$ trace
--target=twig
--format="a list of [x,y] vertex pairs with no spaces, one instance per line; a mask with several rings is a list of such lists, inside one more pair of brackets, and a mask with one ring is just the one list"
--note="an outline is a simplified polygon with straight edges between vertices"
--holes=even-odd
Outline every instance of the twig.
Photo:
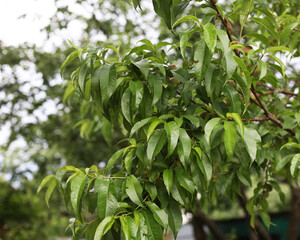
[[[268,118],[278,126],[283,129],[289,133],[293,136],[295,136],[295,132],[293,130],[289,129],[284,129],[283,127],[283,123],[279,120],[271,113],[269,112],[260,99],[255,89],[253,83],[251,86],[251,91],[255,97],[258,102],[258,104]],[[231,34],[226,21],[224,19],[213,0],[210,1],[216,11],[218,15],[219,19],[220,18],[226,29],[228,37],[229,37],[231,43],[233,41],[232,38]],[[240,57],[240,52],[236,49],[234,49],[237,56]],[[256,65],[252,71],[251,71],[250,75],[253,75],[257,67]]]

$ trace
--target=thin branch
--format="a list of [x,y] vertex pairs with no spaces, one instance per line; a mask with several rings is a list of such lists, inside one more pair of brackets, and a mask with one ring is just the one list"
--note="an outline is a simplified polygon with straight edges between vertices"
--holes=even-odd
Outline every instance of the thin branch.
[[[279,120],[271,113],[269,112],[260,99],[255,89],[253,83],[251,86],[251,91],[255,97],[258,102],[258,104],[268,118],[278,126],[283,129],[289,133],[293,136],[295,136],[295,132],[293,130],[289,129],[284,129],[283,127],[283,123]],[[221,20],[227,31],[227,34],[231,42],[233,41],[232,38],[230,30],[226,21],[221,14],[213,0],[210,1],[216,11],[218,15],[218,16]],[[251,71],[250,75],[254,75],[253,74],[258,66],[255,66],[253,70]],[[236,49],[235,48],[235,52],[238,57],[240,57],[240,52]]]
[[[263,121],[267,121],[270,120],[269,117],[266,117],[262,118],[252,118],[248,120],[246,119],[242,119],[243,122],[254,121],[259,122]],[[229,121],[233,121],[233,119],[232,118],[228,118]]]

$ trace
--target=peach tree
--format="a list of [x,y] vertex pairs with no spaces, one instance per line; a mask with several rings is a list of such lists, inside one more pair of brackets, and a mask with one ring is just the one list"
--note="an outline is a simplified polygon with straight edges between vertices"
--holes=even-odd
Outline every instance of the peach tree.
[[[242,207],[249,218],[249,224],[261,234],[258,216],[269,228],[268,199],[269,192],[276,190],[283,202],[285,197],[280,188],[279,179],[293,185],[298,184],[300,153],[300,128],[300,116],[298,100],[299,75],[296,69],[287,64],[291,59],[299,56],[299,17],[295,11],[298,2],[286,0],[271,2],[255,0],[232,1],[227,7],[220,7],[215,0],[200,1],[174,0],[152,0],[153,8],[170,31],[170,39],[155,44],[144,38],[137,46],[129,49],[110,45],[106,46],[81,48],[73,45],[74,50],[66,59],[61,68],[61,73],[72,60],[78,66],[68,78],[64,99],[74,96],[82,103],[83,120],[77,123],[84,138],[100,130],[105,134],[115,128],[121,129],[125,136],[121,142],[122,147],[112,155],[102,169],[98,164],[82,169],[71,166],[63,166],[56,174],[45,177],[40,186],[38,192],[49,183],[46,195],[47,204],[54,189],[58,189],[63,196],[68,210],[74,214],[69,226],[75,239],[85,236],[86,239],[163,239],[164,232],[170,229],[176,237],[182,225],[182,209],[193,213],[204,204],[217,203],[220,197],[240,198]],[[142,9],[142,0],[132,0],[135,10]],[[246,199],[245,188],[252,188],[251,197]]]

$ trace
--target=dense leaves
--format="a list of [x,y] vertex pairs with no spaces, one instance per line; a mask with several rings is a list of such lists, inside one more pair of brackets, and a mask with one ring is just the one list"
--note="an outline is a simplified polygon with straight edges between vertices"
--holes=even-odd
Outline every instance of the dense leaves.
[[[72,86],[80,92],[82,100],[94,106],[95,114],[88,120],[97,125],[96,114],[104,116],[110,124],[121,127],[128,137],[123,142],[126,146],[113,154],[103,170],[95,166],[84,170],[68,169],[70,187],[72,191],[63,190],[70,198],[72,209],[76,217],[78,227],[74,235],[84,233],[89,223],[85,223],[81,213],[85,203],[89,212],[96,215],[94,221],[100,220],[94,235],[89,233],[89,239],[134,239],[163,239],[163,230],[171,229],[176,237],[182,223],[181,208],[193,213],[198,205],[202,206],[223,197],[234,198],[243,194],[244,187],[252,187],[252,178],[256,178],[258,183],[246,207],[253,227],[257,214],[268,228],[270,223],[266,198],[273,187],[281,196],[280,186],[275,182],[279,176],[293,181],[293,176],[298,176],[299,153],[293,148],[298,148],[299,122],[293,121],[294,112],[285,109],[292,106],[295,111],[299,111],[295,93],[296,87],[288,91],[292,98],[276,97],[276,102],[285,101],[277,105],[270,96],[279,88],[297,85],[297,81],[286,73],[286,67],[275,52],[289,50],[288,43],[280,42],[280,35],[285,33],[280,26],[297,19],[281,11],[277,13],[278,18],[263,9],[261,1],[255,1],[246,8],[240,6],[240,1],[233,1],[232,10],[225,17],[214,1],[199,6],[200,11],[210,7],[213,11],[211,17],[200,20],[195,16],[188,15],[175,21],[176,17],[183,12],[189,1],[169,0],[154,0],[153,5],[155,11],[173,32],[185,22],[194,23],[190,28],[178,34],[177,42],[165,43],[161,42],[156,45],[145,39],[141,41],[142,45],[122,51],[112,46],[80,49],[76,47],[63,65],[62,70],[72,60],[78,51],[85,53],[78,60],[78,68],[71,74]],[[247,30],[247,21],[255,23],[254,27],[262,30],[255,34],[243,35]],[[241,25],[240,36],[235,35],[229,24],[234,23],[239,19]],[[46,177],[41,184],[42,189],[52,177]],[[141,1],[132,1],[135,8],[141,7]],[[287,2],[282,8],[291,8],[291,3]],[[284,172],[286,164],[290,166],[290,171]],[[109,50],[113,50],[112,55],[104,55]],[[59,178],[56,184],[62,184],[63,179]],[[272,90],[271,94],[265,90]]]

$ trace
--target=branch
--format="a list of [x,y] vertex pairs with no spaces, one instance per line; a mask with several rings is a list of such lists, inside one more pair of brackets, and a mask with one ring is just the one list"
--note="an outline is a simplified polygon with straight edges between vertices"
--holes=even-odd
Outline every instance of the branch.
[[[295,132],[293,130],[289,129],[284,129],[283,127],[283,123],[279,120],[271,113],[270,113],[261,101],[258,95],[255,90],[253,83],[251,86],[251,91],[257,100],[260,107],[264,112],[267,117],[278,126],[283,129],[289,133],[293,136],[295,136]],[[228,25],[226,19],[225,21],[213,0],[210,0],[211,3],[225,27],[227,32],[227,34],[231,42],[233,41],[232,39],[231,32]],[[250,75],[252,76],[255,71],[257,67],[256,65],[252,71],[251,71]],[[235,48],[235,52],[238,57],[240,57],[240,52],[236,49]]]
[[265,95],[271,94],[275,92],[276,91],[280,93],[293,96],[297,96],[298,94],[295,93],[284,89],[283,90],[277,89],[273,87],[267,86],[268,85],[261,83],[263,82],[257,82],[257,85],[262,86],[269,89],[270,91],[262,93]]
[[[266,121],[270,120],[269,117],[266,117],[262,118],[252,118],[248,120],[246,119],[242,119],[243,122],[252,121],[258,121],[256,122]],[[229,121],[233,121],[233,119],[232,118],[228,118]]]
[[221,240],[225,240],[227,239],[223,232],[221,232],[215,223],[207,216],[200,210],[199,205],[200,204],[197,204],[196,209],[194,215],[195,218],[199,218],[204,224],[206,224],[212,233],[216,238],[216,239]]

